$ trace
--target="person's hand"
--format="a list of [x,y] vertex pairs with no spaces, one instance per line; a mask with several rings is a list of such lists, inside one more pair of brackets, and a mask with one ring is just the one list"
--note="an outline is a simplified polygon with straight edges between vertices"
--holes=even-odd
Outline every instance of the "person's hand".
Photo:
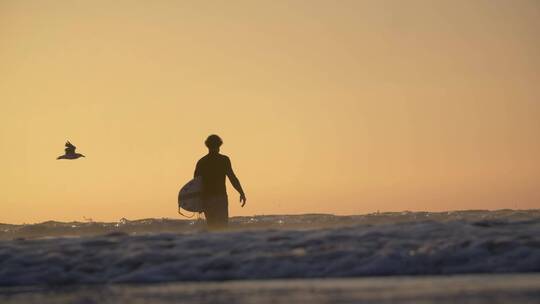
[[240,197],[241,208],[242,207],[244,207],[246,203],[247,199],[246,200],[245,194],[241,194]]

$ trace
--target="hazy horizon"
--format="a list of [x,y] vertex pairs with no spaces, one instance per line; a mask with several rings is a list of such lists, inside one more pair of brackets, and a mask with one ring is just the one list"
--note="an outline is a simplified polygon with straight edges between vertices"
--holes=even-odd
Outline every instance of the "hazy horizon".
[[[224,138],[222,153],[228,155],[248,197],[246,208],[239,207],[238,195],[227,181],[230,215],[328,213],[341,215],[391,211],[437,211],[479,209],[539,209],[540,205],[540,2],[532,0],[508,1],[385,1],[150,1],[0,1],[0,181],[0,223],[27,223],[77,220],[116,221],[124,217],[129,219],[177,217],[176,197],[180,187],[192,177],[196,161],[205,154],[204,139],[213,132]],[[75,160],[55,160],[63,152],[65,140],[70,140],[86,158]]]

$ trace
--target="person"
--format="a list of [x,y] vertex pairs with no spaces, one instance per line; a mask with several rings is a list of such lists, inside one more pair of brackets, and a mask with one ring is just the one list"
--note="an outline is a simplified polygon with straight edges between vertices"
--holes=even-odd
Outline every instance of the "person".
[[247,202],[246,197],[241,185],[232,168],[230,159],[225,155],[220,154],[220,148],[223,143],[222,139],[218,135],[212,134],[206,139],[205,144],[209,152],[197,162],[194,174],[194,178],[198,177],[202,179],[202,205],[208,228],[212,230],[227,228],[228,222],[228,199],[225,182],[227,176],[230,182],[240,195],[240,203],[243,208]]

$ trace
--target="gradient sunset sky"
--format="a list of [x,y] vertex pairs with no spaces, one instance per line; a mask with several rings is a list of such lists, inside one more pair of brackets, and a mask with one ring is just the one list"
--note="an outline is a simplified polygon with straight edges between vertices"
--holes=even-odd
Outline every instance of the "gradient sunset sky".
[[[249,199],[245,208],[239,206],[237,192],[228,184],[231,215],[312,213],[361,214],[375,211],[540,208],[540,2],[534,0],[388,1],[6,1],[0,1],[0,222],[11,223],[92,219],[102,221],[159,217],[177,218],[176,191],[192,177],[196,161],[207,152],[202,141],[213,132],[224,138],[223,153],[229,156]],[[73,161],[56,161],[68,139],[87,157]]]

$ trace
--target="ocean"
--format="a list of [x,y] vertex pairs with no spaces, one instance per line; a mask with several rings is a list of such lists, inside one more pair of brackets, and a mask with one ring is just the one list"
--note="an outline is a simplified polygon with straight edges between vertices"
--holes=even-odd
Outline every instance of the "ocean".
[[186,303],[295,303],[291,299],[316,303],[458,303],[510,303],[519,298],[519,303],[540,303],[540,210],[469,210],[448,212],[398,212],[348,216],[320,214],[294,215],[267,215],[232,218],[230,230],[221,232],[207,232],[200,220],[153,219],[133,220],[122,219],[117,222],[50,222],[26,225],[0,224],[0,303],[115,303],[127,301],[131,303],[172,303],[179,299]]

